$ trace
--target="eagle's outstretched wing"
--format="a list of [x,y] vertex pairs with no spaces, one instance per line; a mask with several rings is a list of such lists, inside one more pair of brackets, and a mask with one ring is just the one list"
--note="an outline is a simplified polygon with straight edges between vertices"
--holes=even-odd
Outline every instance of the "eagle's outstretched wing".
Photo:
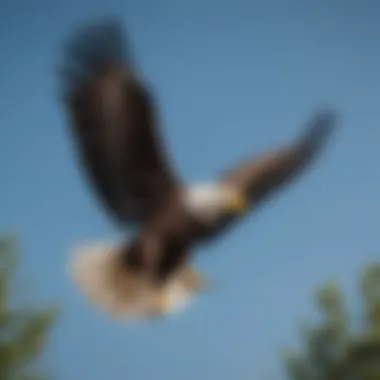
[[154,212],[177,188],[178,184],[159,136],[154,104],[150,93],[137,77],[131,63],[131,55],[127,48],[120,25],[112,20],[81,29],[69,40],[66,48],[64,61],[60,68],[64,87],[64,101],[71,118],[72,127],[82,161],[98,192],[107,207],[119,222],[141,222]]
[[[248,209],[256,206],[297,177],[302,171],[308,167],[316,156],[324,146],[335,125],[336,119],[336,115],[331,111],[326,111],[315,115],[310,121],[303,135],[297,139],[294,143],[246,161],[236,168],[226,173],[221,179],[221,183],[225,185],[234,187],[239,193],[244,195],[249,204]],[[223,230],[238,216],[227,214],[221,217],[211,228],[206,235],[213,236]]]

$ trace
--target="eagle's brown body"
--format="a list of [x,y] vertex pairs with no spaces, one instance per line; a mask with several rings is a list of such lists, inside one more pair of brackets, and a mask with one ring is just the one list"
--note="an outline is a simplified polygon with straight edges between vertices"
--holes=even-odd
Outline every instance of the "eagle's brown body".
[[[190,270],[187,263],[195,246],[206,240],[211,240],[221,234],[241,216],[243,201],[246,211],[257,205],[294,178],[308,165],[323,145],[333,126],[335,119],[332,112],[321,113],[312,118],[305,134],[295,142],[287,146],[256,158],[249,158],[236,168],[224,174],[209,192],[208,198],[203,199],[205,206],[194,212],[193,206],[187,206],[186,190],[172,168],[158,129],[157,114],[152,96],[138,77],[118,24],[110,22],[83,29],[70,40],[62,73],[66,89],[64,100],[70,119],[73,135],[77,143],[80,158],[86,169],[98,194],[109,211],[121,225],[138,227],[138,231],[132,240],[119,246],[113,253],[112,260],[108,261],[99,257],[99,268],[108,268],[105,263],[112,263],[114,273],[123,281],[131,276],[149,278],[149,292],[164,288],[174,278],[182,285],[196,272]],[[83,288],[95,288],[89,283],[108,270],[91,271],[91,260],[84,259],[78,270],[79,282],[86,276],[87,282],[82,284]],[[121,286],[119,282],[110,285],[109,275],[106,283],[110,286],[109,293],[114,292],[119,307],[128,302],[121,293],[116,295],[121,287],[131,289],[130,283]],[[93,295],[96,302],[100,302],[94,290]],[[213,206],[207,206],[205,200],[209,199]],[[113,309],[108,303],[107,309]]]

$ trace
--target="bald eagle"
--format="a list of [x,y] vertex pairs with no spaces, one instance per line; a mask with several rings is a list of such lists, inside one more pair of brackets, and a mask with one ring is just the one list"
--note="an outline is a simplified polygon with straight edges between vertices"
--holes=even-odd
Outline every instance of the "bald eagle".
[[179,179],[171,166],[161,134],[153,95],[137,72],[120,23],[107,20],[80,28],[67,40],[60,72],[63,86],[63,103],[77,151],[77,156],[110,217],[123,229],[134,227],[136,232],[132,238],[117,244],[97,244],[78,248],[73,254],[69,268],[74,280],[91,301],[113,317],[138,320],[166,315],[187,305],[207,284],[206,280],[190,263],[194,250],[203,243],[210,242],[226,233],[229,228],[274,193],[289,183],[310,164],[324,145],[336,122],[336,113],[332,110],[324,110],[313,115],[304,132],[292,143],[264,154],[249,158],[219,176],[219,180],[185,186]]

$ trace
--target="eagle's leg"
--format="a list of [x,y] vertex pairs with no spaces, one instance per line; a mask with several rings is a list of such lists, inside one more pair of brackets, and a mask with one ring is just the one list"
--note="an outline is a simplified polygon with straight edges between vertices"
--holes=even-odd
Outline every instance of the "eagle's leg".
[[201,274],[200,274],[194,269],[185,265],[177,271],[171,278],[155,284],[155,291],[151,306],[152,308],[152,314],[158,316],[166,315],[175,309],[183,302],[187,303],[186,299],[192,299],[198,293],[206,289],[209,285]]

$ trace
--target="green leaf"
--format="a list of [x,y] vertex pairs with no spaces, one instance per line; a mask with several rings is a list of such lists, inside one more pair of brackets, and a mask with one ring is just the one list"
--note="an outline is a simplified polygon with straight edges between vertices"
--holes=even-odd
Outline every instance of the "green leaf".
[[5,236],[0,237],[0,380],[39,380],[48,379],[48,376],[44,375],[39,368],[49,334],[57,319],[59,312],[58,307],[42,307],[38,308],[28,304],[16,308],[11,306],[14,302],[15,292],[13,284],[15,280],[16,271],[19,264],[19,254],[16,236]]
[[337,283],[331,282],[326,284],[316,292],[316,303],[322,315],[321,322],[313,325],[304,323],[301,329],[301,337],[305,345],[301,352],[284,355],[284,364],[289,380],[380,380],[380,264],[377,263],[367,267],[360,283],[363,299],[363,313],[365,324],[362,330],[358,332],[350,329],[345,297],[341,289]]

